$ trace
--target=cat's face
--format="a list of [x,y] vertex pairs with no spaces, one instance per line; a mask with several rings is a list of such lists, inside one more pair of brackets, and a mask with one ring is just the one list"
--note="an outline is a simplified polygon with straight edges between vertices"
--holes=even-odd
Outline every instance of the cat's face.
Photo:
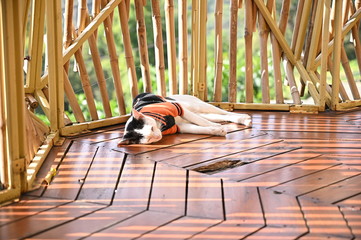
[[161,140],[162,136],[161,130],[159,128],[156,121],[153,118],[146,116],[139,112],[133,109],[132,115],[128,120],[125,126],[125,131],[122,140],[118,142],[118,146],[124,145],[135,144],[149,144]]

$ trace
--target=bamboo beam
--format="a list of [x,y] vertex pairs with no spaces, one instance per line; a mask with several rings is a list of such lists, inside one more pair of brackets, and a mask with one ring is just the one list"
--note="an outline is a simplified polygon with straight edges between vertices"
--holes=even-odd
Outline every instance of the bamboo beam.
[[[132,49],[129,30],[128,25],[128,15],[127,11],[126,2],[122,0],[119,4],[118,9],[123,39],[124,49],[125,53],[125,57],[127,65],[127,72],[131,93],[133,100],[138,94],[138,87],[136,74]],[[102,12],[105,9],[103,8]]]
[[[155,47],[154,49],[155,51],[156,76],[157,85],[157,89],[158,95],[165,96],[166,96],[165,70],[164,55],[163,38],[162,33],[162,29],[161,16],[159,2],[158,0],[152,0],[152,13],[153,31]],[[181,43],[180,46],[181,48]]]
[[[178,56],[179,62],[179,93],[182,94],[188,94],[188,31],[187,26],[188,28],[187,21],[187,0],[178,0],[178,29],[179,41],[178,45],[179,49],[179,58]],[[157,0],[152,0],[155,1]]]
[[[113,77],[113,81],[116,95],[119,113],[121,115],[126,115],[124,96],[121,80],[120,75],[118,58],[116,50],[116,46],[115,44],[114,37],[112,29],[112,23],[110,15],[109,17],[105,19],[104,23],[104,27],[107,43],[108,51],[110,59],[111,68]],[[101,5],[105,6],[107,1],[103,0]]]
[[253,19],[253,4],[251,0],[245,0],[245,9],[244,7],[245,15],[245,32],[244,36],[245,44],[245,59],[246,57],[245,65],[246,69],[245,76],[245,82],[246,94],[245,92],[246,98],[246,103],[252,103],[254,95],[253,82],[253,30],[254,24]]
[[191,41],[191,78],[192,90],[191,94],[198,97],[199,75],[199,54],[198,56],[199,42],[198,40],[199,36],[199,5],[199,1],[197,0],[192,0],[192,23],[191,28],[192,26],[191,36],[192,40]]
[[300,59],[303,47],[303,45],[305,41],[307,26],[309,16],[312,4],[312,0],[305,0],[304,7],[302,11],[302,17],[301,15],[299,30],[297,35],[297,39],[295,47],[295,57],[297,60]]
[[144,87],[144,91],[147,92],[152,92],[149,65],[149,60],[148,49],[147,38],[145,22],[144,16],[143,5],[143,1],[141,0],[134,0],[135,6],[136,15],[137,27],[137,31],[138,43],[140,58],[142,76]]
[[207,32],[206,34],[207,14],[207,2],[205,1],[200,1],[199,6],[199,50],[198,55],[199,53],[199,87],[198,85],[199,98],[203,100],[203,101],[207,101],[207,80],[206,82],[207,77],[206,73],[207,63],[207,43],[206,38]]
[[[359,69],[360,75],[361,73],[361,43],[359,35],[359,31],[358,31],[360,23],[359,25],[359,23],[352,27],[352,33],[353,43],[355,48],[355,52]],[[351,1],[351,5],[350,12],[352,16],[356,11],[355,5],[353,4],[352,0],[350,0]],[[361,2],[360,0],[359,2]]]
[[230,47],[229,53],[230,71],[229,75],[228,94],[229,92],[228,98],[229,102],[236,102],[237,86],[237,33],[237,29],[238,7],[238,1],[236,0],[231,0],[231,4],[230,29],[230,41],[229,45]]
[[166,0],[164,5],[165,9],[166,34],[167,38],[167,50],[168,60],[169,82],[169,92],[172,96],[172,94],[177,94],[178,92],[178,86],[176,70],[176,58],[177,60],[176,53],[175,31],[174,14],[174,1],[172,0]]
[[[71,45],[73,37],[73,30],[74,32],[73,25],[73,0],[66,0],[65,3],[65,7],[64,26],[64,30],[63,45],[64,49],[65,49]],[[69,65],[69,61],[67,61],[64,65],[65,71],[68,72]]]
[[299,2],[298,0],[297,11],[295,21],[295,23],[292,36],[291,48],[294,53],[296,45],[298,33],[299,31],[300,23],[304,6],[305,0],[300,0]]

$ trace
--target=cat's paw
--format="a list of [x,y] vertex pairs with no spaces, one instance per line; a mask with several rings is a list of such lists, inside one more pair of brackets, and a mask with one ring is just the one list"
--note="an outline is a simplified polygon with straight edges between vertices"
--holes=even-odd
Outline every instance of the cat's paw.
[[246,114],[237,114],[237,115],[234,121],[233,122],[244,125],[247,127],[253,126],[252,125],[252,120],[250,116]]
[[226,127],[225,127],[221,125],[222,126],[216,127],[211,127],[211,133],[212,135],[221,136],[225,136],[227,134],[227,130]]

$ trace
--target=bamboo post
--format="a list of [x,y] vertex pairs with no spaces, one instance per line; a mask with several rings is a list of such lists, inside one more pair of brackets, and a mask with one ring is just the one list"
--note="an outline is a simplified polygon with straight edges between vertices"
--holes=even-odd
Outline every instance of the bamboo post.
[[[119,66],[118,57],[116,52],[116,48],[112,28],[112,23],[110,15],[109,17],[105,19],[104,23],[104,27],[107,43],[108,51],[110,59],[111,68],[113,77],[113,81],[115,89],[116,96],[117,98],[118,108],[120,115],[125,115],[126,113],[125,107],[124,96],[122,85],[120,77]],[[106,5],[106,1],[102,0],[102,5],[104,6]]]
[[149,58],[148,51],[147,38],[145,22],[144,18],[143,5],[143,1],[141,0],[134,0],[136,13],[137,27],[137,31],[138,43],[140,58],[142,77],[144,85],[144,91],[147,92],[151,92],[151,83],[149,65]]
[[179,41],[178,45],[179,49],[179,92],[181,94],[188,94],[188,45],[187,12],[187,0],[178,0],[178,29]]
[[199,34],[199,28],[198,30],[199,24],[199,1],[197,0],[192,0],[192,32],[191,57],[191,76],[192,92],[191,94],[198,97],[199,73],[198,75],[199,69],[199,54],[198,56],[199,48],[199,40],[198,42]]
[[118,7],[118,11],[120,19],[121,28],[122,32],[123,40],[125,55],[127,66],[128,79],[129,81],[132,98],[135,98],[138,94],[138,87],[136,74],[133,55],[128,25],[128,15],[127,11],[126,2],[125,1],[121,1]]
[[[269,29],[263,16],[261,12],[260,11],[258,17],[259,21],[259,25],[260,47],[261,69],[261,79],[262,99],[262,103],[270,103],[270,97],[269,78],[268,63],[267,44],[269,32]],[[273,0],[268,0],[267,3],[267,8],[271,13],[271,9],[273,6]]]
[[286,73],[287,78],[290,88],[291,95],[293,100],[293,103],[296,105],[300,105],[302,104],[297,86],[294,76],[293,71],[293,67],[289,60],[284,55],[284,66]]
[[207,78],[206,74],[207,62],[207,48],[206,37],[207,33],[206,33],[207,11],[207,2],[205,1],[200,1],[199,6],[199,54],[199,87],[198,85],[199,98],[205,101],[207,100],[207,83],[206,78]]
[[246,93],[245,91],[246,99],[246,103],[253,103],[254,92],[253,85],[253,61],[252,63],[253,57],[253,34],[254,28],[253,30],[254,25],[253,20],[253,7],[254,7],[251,0],[245,0],[245,9],[244,7],[245,15],[245,33],[244,37],[245,43],[245,59],[246,57],[245,66],[246,70],[245,75],[245,83]]
[[345,48],[344,47],[342,43],[341,50],[341,63],[344,69],[345,74],[354,100],[359,99],[360,99],[360,95],[356,84],[355,79],[353,75],[346,52]]
[[331,97],[332,104],[331,109],[336,111],[338,103],[338,98],[340,86],[340,65],[341,55],[342,33],[342,1],[340,0],[335,0],[335,9],[337,9],[337,11],[335,11],[334,30],[335,30],[333,59],[333,65],[332,86],[332,99]]
[[61,15],[61,6],[60,2],[56,1],[55,2],[49,1],[46,6],[47,34],[48,57],[49,87],[49,93],[50,97],[49,101],[50,107],[50,119],[51,130],[55,132],[64,126],[63,118],[64,112],[64,92],[63,69],[58,66],[63,66],[62,55],[62,45],[61,38],[62,40]]
[[162,33],[162,29],[161,16],[159,2],[158,0],[152,0],[152,11],[153,31],[155,47],[155,55],[156,73],[157,89],[158,95],[165,96],[166,96],[165,70],[164,55],[163,38]]
[[228,88],[229,94],[228,98],[229,102],[236,102],[237,84],[237,75],[236,77],[237,71],[237,29],[238,7],[238,0],[231,0],[231,6],[230,4],[231,9],[230,24],[230,44],[229,42],[230,49],[229,56],[230,66],[229,83]]
[[305,2],[305,0],[300,0],[299,2],[298,0],[297,11],[295,20],[295,24],[293,30],[291,46],[292,51],[295,52],[296,44],[298,37],[300,26],[301,19],[304,6]]
[[169,93],[172,94],[177,94],[178,92],[178,87],[176,69],[176,50],[175,33],[174,12],[174,4],[173,0],[166,0],[165,3],[165,19],[166,25],[167,47],[168,62],[169,80]]
[[[64,49],[65,49],[71,45],[73,34],[73,20],[72,22],[73,14],[73,0],[66,0],[65,4],[64,29],[64,35],[63,40],[64,44],[63,45]],[[69,61],[67,61],[64,65],[65,71],[68,72],[69,65]]]
[[322,112],[325,108],[326,96],[327,74],[328,51],[329,34],[330,8],[331,0],[324,0],[322,5],[323,9],[323,21],[322,32],[321,53],[322,53],[321,58],[321,66],[320,85],[319,90],[320,96],[319,107]]
[[[361,42],[359,37],[359,33],[358,28],[359,30],[359,24],[356,24],[353,28],[352,26],[352,31],[353,43],[355,48],[355,52],[359,69],[360,75],[361,73]],[[353,15],[356,11],[355,6],[352,1],[353,0],[349,0],[351,1],[351,15]],[[359,2],[361,2],[360,0]]]

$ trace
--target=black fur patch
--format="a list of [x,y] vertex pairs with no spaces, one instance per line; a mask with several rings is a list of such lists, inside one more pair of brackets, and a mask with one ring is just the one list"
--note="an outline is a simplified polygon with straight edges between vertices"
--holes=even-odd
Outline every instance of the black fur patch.
[[127,126],[126,131],[131,131],[135,129],[141,129],[143,128],[145,124],[143,119],[137,119],[133,117],[132,116],[131,122],[130,120]]
[[128,131],[123,137],[123,139],[128,140],[129,140],[129,144],[139,144],[141,139],[144,137],[142,134],[134,131]]

